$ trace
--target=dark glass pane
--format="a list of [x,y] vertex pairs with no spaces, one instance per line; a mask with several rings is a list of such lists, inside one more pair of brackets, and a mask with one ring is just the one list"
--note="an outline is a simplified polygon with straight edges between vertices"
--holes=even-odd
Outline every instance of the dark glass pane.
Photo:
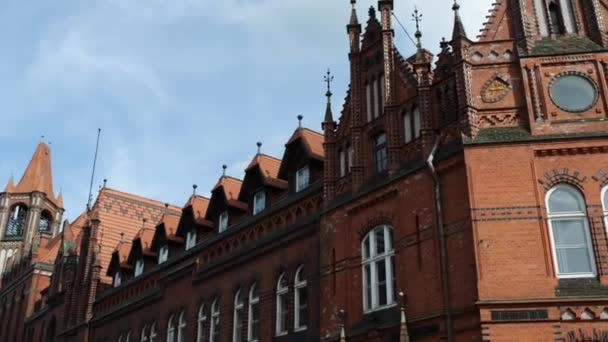
[[382,306],[388,304],[387,295],[387,287],[386,260],[380,260],[375,263],[377,275],[378,299],[378,305]]
[[385,250],[384,230],[385,229],[377,229],[374,233],[375,237],[376,247],[376,255],[384,254]]
[[369,308],[368,309],[372,307],[372,297],[371,288],[372,290],[371,281],[371,266],[372,265],[368,264],[364,266],[364,279],[366,295],[366,308]]
[[593,83],[585,77],[576,75],[565,75],[567,76],[562,76],[555,80],[551,88],[551,96],[556,105],[566,111],[577,112],[584,111],[590,108],[597,101],[597,92]]
[[306,289],[303,289],[299,291],[299,320],[300,318],[299,327],[303,327],[307,325],[307,293]]

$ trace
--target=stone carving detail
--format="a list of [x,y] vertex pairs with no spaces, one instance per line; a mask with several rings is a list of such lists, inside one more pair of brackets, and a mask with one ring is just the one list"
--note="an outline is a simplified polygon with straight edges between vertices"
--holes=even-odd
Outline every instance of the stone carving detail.
[[509,77],[501,74],[496,74],[486,82],[482,88],[481,93],[481,97],[483,102],[488,103],[495,103],[501,101],[512,90],[512,86]]

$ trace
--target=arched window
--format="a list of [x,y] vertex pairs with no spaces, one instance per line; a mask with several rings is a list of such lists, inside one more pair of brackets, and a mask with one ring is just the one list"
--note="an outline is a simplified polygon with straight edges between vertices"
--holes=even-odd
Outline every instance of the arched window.
[[372,87],[370,82],[366,82],[366,97],[367,121],[371,121],[373,117],[373,106],[372,91]]
[[388,154],[387,145],[386,134],[382,133],[376,137],[375,141],[374,150],[374,154],[376,170],[377,173],[382,173],[386,171],[388,167]]
[[185,342],[185,332],[187,324],[186,321],[186,311],[184,310],[183,309],[179,316],[178,322],[177,337],[177,341],[180,342]]
[[7,228],[6,233],[6,237],[16,237],[23,236],[24,231],[25,227],[28,210],[26,206],[22,204],[18,204],[11,209]]
[[421,135],[421,115],[420,111],[417,106],[412,109],[404,112],[403,116],[404,128],[404,141],[406,144],[420,137]]
[[294,284],[294,330],[296,331],[303,330],[307,328],[308,313],[308,303],[307,282],[306,277],[303,266],[300,266],[296,273]]
[[211,308],[211,315],[210,338],[210,342],[218,342],[220,334],[220,307],[219,298],[216,298],[213,302]]
[[206,308],[204,303],[202,303],[200,307],[198,312],[197,325],[197,342],[205,342],[205,325],[207,321],[207,317]]
[[130,331],[128,331],[125,338],[125,342],[130,342],[131,335]]
[[140,342],[148,342],[148,326],[146,325],[145,324],[141,331],[140,338]]
[[157,335],[157,331],[156,322],[154,322],[151,327],[150,330],[149,341],[151,342],[155,342],[156,340]]
[[52,219],[51,213],[45,210],[41,213],[39,221],[38,230],[41,232],[49,232],[51,231]]
[[121,334],[123,333],[119,334],[119,336],[117,340],[117,342],[124,342],[123,338],[123,334]]
[[377,227],[367,234],[363,240],[362,245],[363,288],[364,311],[370,311],[380,309],[388,306],[394,304],[394,260],[393,237],[393,229],[389,226],[384,225]]
[[254,284],[250,289],[249,293],[248,328],[248,341],[253,342],[257,342],[259,339],[259,321],[260,315],[259,304],[260,300],[258,288],[257,284]]
[[372,81],[372,87],[373,109],[373,119],[374,119],[380,116],[379,107],[380,109],[379,103],[380,99],[379,98],[379,90],[378,92],[379,86],[379,80],[375,78]]
[[287,333],[288,302],[288,286],[285,274],[283,273],[279,278],[277,283],[276,304],[276,336],[282,335]]
[[241,342],[243,333],[243,318],[244,304],[243,300],[242,291],[239,289],[236,294],[234,300],[234,311],[233,334],[233,342]]
[[566,33],[562,12],[559,4],[555,1],[550,1],[548,8],[551,21],[552,33],[561,35]]
[[551,239],[552,239],[554,261],[557,269],[556,273],[559,278],[591,277],[595,275],[595,266],[584,198],[578,190],[571,186],[563,184],[555,187],[547,193],[547,205]]
[[175,340],[175,320],[174,315],[171,315],[168,320],[167,325],[167,336],[166,341],[169,342],[174,342]]

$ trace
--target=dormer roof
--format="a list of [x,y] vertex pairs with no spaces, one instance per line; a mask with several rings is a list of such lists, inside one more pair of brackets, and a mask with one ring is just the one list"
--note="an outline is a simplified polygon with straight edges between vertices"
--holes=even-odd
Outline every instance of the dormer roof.
[[286,148],[287,147],[297,141],[301,141],[306,149],[309,153],[311,157],[318,160],[323,161],[325,157],[324,145],[324,135],[318,132],[311,130],[307,128],[298,128],[291,137],[286,144]]

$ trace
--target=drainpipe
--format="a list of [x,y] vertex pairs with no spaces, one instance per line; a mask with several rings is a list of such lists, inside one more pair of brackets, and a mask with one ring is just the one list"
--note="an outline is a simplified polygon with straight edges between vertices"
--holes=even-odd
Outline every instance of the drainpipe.
[[441,183],[440,178],[435,168],[434,159],[439,146],[442,134],[436,134],[434,145],[427,159],[427,165],[433,178],[434,184],[434,192],[435,208],[437,235],[438,237],[440,253],[440,268],[442,283],[443,304],[444,308],[445,322],[447,333],[447,342],[453,342],[453,337],[452,314],[450,296],[448,263],[447,248],[445,237],[445,229],[443,219],[443,214],[441,190]]

